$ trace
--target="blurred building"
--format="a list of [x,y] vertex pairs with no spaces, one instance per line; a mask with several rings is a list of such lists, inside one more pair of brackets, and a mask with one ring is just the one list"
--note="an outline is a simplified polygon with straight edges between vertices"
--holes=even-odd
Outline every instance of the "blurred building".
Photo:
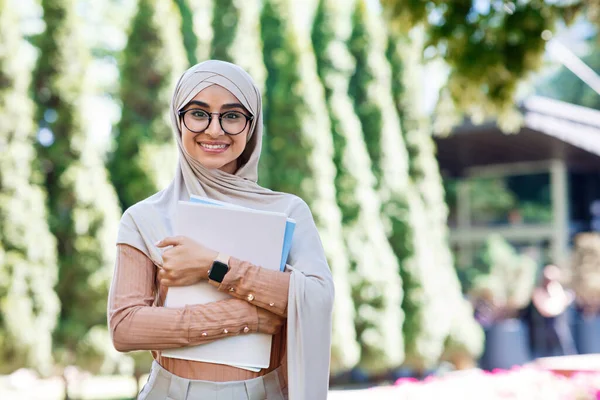
[[455,129],[449,136],[436,138],[439,162],[445,182],[450,210],[451,242],[457,256],[457,266],[470,266],[477,250],[491,234],[497,233],[518,247],[536,251],[540,263],[552,262],[566,265],[573,236],[581,231],[600,230],[600,111],[541,97],[531,97],[522,103],[524,125],[518,134],[506,134],[500,131],[494,122],[480,125],[465,124]]

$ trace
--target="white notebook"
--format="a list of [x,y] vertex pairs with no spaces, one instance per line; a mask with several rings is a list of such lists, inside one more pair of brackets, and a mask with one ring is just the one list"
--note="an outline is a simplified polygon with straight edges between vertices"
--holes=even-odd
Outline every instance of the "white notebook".
[[[178,205],[173,234],[187,236],[212,249],[269,269],[279,270],[287,218],[285,214],[246,209],[230,208],[180,201]],[[162,351],[162,356],[167,357],[230,365],[255,371],[269,366],[272,335],[255,333],[224,338],[211,343]],[[189,305],[208,303],[230,298],[229,294],[220,292],[205,281],[186,287],[169,287],[164,307],[179,308]]]

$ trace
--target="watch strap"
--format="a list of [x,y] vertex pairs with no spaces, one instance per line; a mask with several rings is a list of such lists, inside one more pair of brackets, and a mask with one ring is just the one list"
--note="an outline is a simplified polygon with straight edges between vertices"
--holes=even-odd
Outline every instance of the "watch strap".
[[225,264],[229,266],[229,264],[230,256],[223,253],[218,253],[218,254],[214,261],[218,261]]

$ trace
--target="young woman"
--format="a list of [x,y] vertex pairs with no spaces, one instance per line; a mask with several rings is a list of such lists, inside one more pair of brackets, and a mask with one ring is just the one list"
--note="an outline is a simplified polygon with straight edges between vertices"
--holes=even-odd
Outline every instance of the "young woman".
[[[261,94],[251,78],[241,67],[226,62],[211,60],[196,65],[183,74],[176,86],[170,110],[173,129],[179,152],[179,165],[174,179],[169,187],[131,207],[123,214],[118,233],[118,257],[109,297],[108,318],[114,346],[118,351],[151,350],[154,360],[149,380],[139,395],[138,399],[273,399],[312,400],[326,399],[328,386],[332,311],[334,294],[333,281],[309,207],[298,197],[265,189],[256,184],[263,129]],[[191,193],[256,209],[283,212],[297,222],[289,258],[284,272],[269,270],[215,251],[188,238],[173,235],[172,224],[178,200],[189,200]],[[202,344],[230,336],[254,333],[259,332],[273,335],[270,368],[255,372],[229,366],[161,357],[161,350]],[[230,298],[222,301],[176,309],[162,307],[168,287],[190,285],[206,279],[215,287],[229,294]],[[228,265],[225,277],[209,277],[215,259]]]

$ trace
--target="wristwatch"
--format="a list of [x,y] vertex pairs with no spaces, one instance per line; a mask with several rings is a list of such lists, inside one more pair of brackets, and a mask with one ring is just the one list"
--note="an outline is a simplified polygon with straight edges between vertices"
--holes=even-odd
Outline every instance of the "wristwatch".
[[229,270],[229,256],[219,253],[214,261],[208,274],[209,283],[213,284],[215,286],[219,286],[223,280],[225,276]]

